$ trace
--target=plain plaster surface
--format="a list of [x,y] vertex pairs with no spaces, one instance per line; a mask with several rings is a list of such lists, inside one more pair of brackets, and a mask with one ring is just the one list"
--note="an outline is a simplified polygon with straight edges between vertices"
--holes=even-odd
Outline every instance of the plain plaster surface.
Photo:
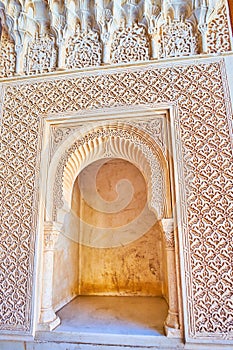
[[77,331],[82,332],[117,334],[142,335],[163,335],[163,325],[168,311],[166,301],[160,297],[127,297],[81,296],[76,298],[70,303],[61,309],[58,314],[61,319],[61,325],[56,328],[55,332],[73,332]]

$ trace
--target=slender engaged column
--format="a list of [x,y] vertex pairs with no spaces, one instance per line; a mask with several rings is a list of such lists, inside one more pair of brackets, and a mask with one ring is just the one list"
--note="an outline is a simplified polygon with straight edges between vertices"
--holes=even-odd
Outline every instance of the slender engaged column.
[[64,70],[65,68],[65,42],[64,40],[60,40],[58,44],[58,69],[60,70]]
[[54,312],[52,303],[53,279],[54,252],[55,244],[61,231],[62,225],[56,222],[45,222],[44,227],[44,252],[43,261],[42,294],[42,300],[40,320],[40,328],[46,330],[52,330],[60,324],[60,320],[58,316]]
[[16,73],[18,74],[22,74],[23,72],[23,59],[22,54],[23,56],[23,46],[21,45],[16,45],[15,52],[16,50]]
[[154,59],[158,59],[159,53],[159,35],[155,32],[150,35],[151,41],[151,58]]
[[208,48],[207,37],[208,27],[207,23],[205,23],[200,25],[199,24],[198,28],[201,34],[201,40],[202,52],[200,53],[204,54],[208,52]]
[[177,281],[176,269],[175,250],[174,227],[174,219],[161,219],[164,232],[164,238],[166,250],[167,264],[168,288],[168,296],[169,306],[168,315],[165,322],[165,332],[168,337],[180,337],[180,330],[178,310],[178,304]]
[[102,60],[103,64],[110,64],[110,58],[111,48],[111,44],[110,40],[109,40],[105,42],[104,41],[103,39],[103,49]]

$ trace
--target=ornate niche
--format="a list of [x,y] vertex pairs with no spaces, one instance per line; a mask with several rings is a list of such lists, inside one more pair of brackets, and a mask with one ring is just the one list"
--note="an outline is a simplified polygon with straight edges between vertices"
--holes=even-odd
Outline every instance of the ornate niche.
[[[61,247],[61,240],[57,246],[57,243],[62,236],[71,237],[74,242],[75,236],[71,231],[74,226],[72,201],[76,180],[81,171],[98,160],[104,161],[119,159],[132,163],[139,169],[147,183],[147,204],[141,213],[148,219],[140,219],[136,225],[137,229],[144,220],[147,228],[143,226],[143,230],[151,229],[155,223],[161,229],[163,252],[166,262],[164,266],[166,270],[166,281],[161,290],[168,305],[168,313],[165,323],[165,330],[168,337],[181,337],[181,317],[179,313],[178,283],[179,279],[177,275],[175,250],[176,238],[176,227],[174,221],[170,189],[169,154],[167,140],[168,134],[165,114],[162,118],[156,117],[145,120],[131,121],[104,121],[74,126],[52,127],[50,162],[48,173],[45,226],[44,231],[44,269],[42,283],[42,299],[39,329],[51,330],[59,325],[60,320],[55,311],[73,298],[73,294],[56,297],[56,304],[54,300],[54,282],[59,278],[55,275],[54,261],[58,245]],[[105,241],[100,231],[97,241],[96,236],[92,244],[93,226],[90,236],[86,230],[78,234],[77,239],[80,243],[91,247],[96,244],[100,248],[105,249]],[[111,240],[107,242],[107,246],[117,247],[118,243],[116,236],[112,236]],[[140,232],[138,237],[136,228],[132,231],[137,238],[144,234]],[[125,242],[121,241],[121,245],[129,244],[126,238]],[[61,281],[57,284],[61,287]]]

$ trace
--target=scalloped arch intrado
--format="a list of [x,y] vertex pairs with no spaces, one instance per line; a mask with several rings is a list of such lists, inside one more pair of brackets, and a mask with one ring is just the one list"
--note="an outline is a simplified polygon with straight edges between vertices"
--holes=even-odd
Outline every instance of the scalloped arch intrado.
[[[158,219],[169,216],[170,208],[170,196],[167,185],[169,180],[167,161],[160,147],[144,130],[126,123],[107,123],[103,125],[96,126],[84,134],[79,131],[75,142],[73,134],[68,147],[65,145],[65,150],[55,166],[51,163],[51,169],[56,168],[56,173],[55,180],[53,184],[49,181],[48,185],[48,189],[53,186],[53,198],[48,199],[48,216],[52,215],[55,221],[62,222],[66,213],[71,209],[71,201],[74,182],[81,170],[94,161],[104,158],[122,158],[129,161],[139,168],[143,174],[147,182],[148,192],[148,203],[150,207],[155,213]],[[61,154],[61,146],[55,154]],[[49,178],[51,179],[52,170],[50,170]],[[47,191],[48,195],[51,191]]]

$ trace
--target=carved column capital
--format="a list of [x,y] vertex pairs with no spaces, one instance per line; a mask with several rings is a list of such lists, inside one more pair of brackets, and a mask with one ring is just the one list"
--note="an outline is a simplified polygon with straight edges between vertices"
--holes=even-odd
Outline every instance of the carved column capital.
[[55,222],[51,221],[53,222],[45,222],[44,225],[44,250],[54,250],[55,244],[57,241],[59,234],[61,233],[62,225],[61,223]]
[[164,233],[165,242],[166,246],[166,248],[174,249],[175,245],[174,232],[174,219],[172,218],[165,218],[167,219],[162,219],[161,221]]

